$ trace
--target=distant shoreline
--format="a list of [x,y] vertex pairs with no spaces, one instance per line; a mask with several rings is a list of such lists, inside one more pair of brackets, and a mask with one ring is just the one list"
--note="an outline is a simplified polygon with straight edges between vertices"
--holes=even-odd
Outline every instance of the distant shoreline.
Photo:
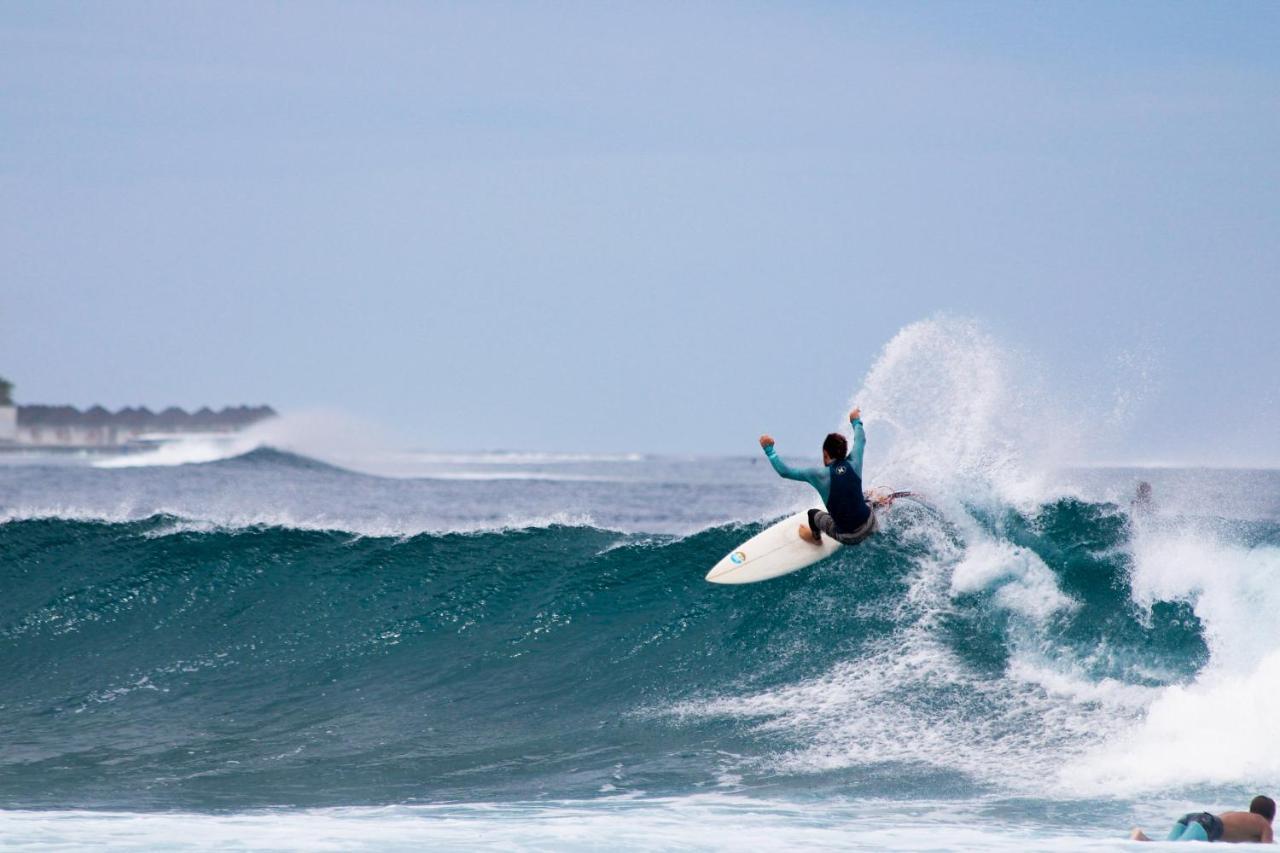
[[83,411],[71,405],[0,405],[0,450],[8,451],[33,449],[74,451],[78,450],[125,451],[151,448],[169,441],[197,435],[225,436],[277,416],[276,410],[267,405],[225,407],[217,411],[205,406],[191,413],[177,406],[154,412],[146,407],[125,407],[113,412],[97,404]]

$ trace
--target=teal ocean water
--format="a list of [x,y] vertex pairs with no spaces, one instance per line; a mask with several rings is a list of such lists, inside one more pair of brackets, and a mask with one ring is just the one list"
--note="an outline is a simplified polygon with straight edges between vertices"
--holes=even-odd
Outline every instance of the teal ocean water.
[[[563,519],[468,529],[365,533],[315,524],[244,523],[141,509],[117,518],[83,505],[205,480],[311,494],[317,479],[369,490],[377,479],[263,451],[197,467],[104,470],[63,461],[6,466],[3,492],[0,723],[6,733],[0,775],[6,837],[88,844],[117,835],[122,845],[187,843],[174,811],[214,824],[208,838],[287,847],[308,838],[336,843],[476,845],[491,836],[513,846],[599,845],[604,834],[640,847],[745,845],[761,833],[814,846],[917,846],[928,837],[1049,844],[1058,836],[1105,839],[1199,803],[1232,805],[1278,778],[1280,755],[1256,746],[1250,732],[1274,711],[1279,663],[1271,584],[1280,554],[1280,521],[1259,509],[1252,517],[1135,515],[1122,502],[1063,497],[1028,508],[977,509],[959,525],[938,509],[899,502],[877,538],[813,568],[766,584],[724,588],[703,582],[706,568],[770,520],[732,521],[682,533],[607,528]],[[737,468],[783,490],[748,460],[561,462],[562,470],[627,464],[707,480],[716,468]],[[464,480],[479,505],[496,489],[577,489],[578,481]],[[25,491],[80,489],[78,510],[23,507]],[[614,489],[665,492],[677,504],[689,483],[610,482]],[[1240,474],[1170,471],[1163,478],[1180,482],[1238,482]],[[1135,471],[1093,471],[1085,478],[1127,487]],[[1276,501],[1280,477],[1249,474]]]
[[[341,440],[304,453],[315,424],[287,424],[226,442],[197,441],[129,457],[6,455],[0,467],[0,832],[7,846],[302,849],[1115,849],[1135,823],[1157,833],[1185,810],[1235,808],[1280,786],[1280,753],[1265,736],[1280,711],[1280,472],[1049,467],[1002,407],[976,412],[972,384],[948,391],[916,370],[914,387],[946,410],[943,418],[892,380],[904,357],[890,350],[859,393],[868,413],[868,482],[924,490],[928,504],[897,503],[874,538],[810,569],[760,585],[707,585],[702,576],[725,553],[784,513],[810,505],[806,488],[778,480],[760,459],[516,453],[450,454],[357,452]],[[1152,506],[1131,505],[1139,480],[1154,484]]]

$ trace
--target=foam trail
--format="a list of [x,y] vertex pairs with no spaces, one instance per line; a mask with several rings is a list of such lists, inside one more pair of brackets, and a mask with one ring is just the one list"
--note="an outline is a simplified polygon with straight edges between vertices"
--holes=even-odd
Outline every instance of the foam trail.
[[590,801],[339,808],[226,814],[97,812],[89,811],[0,811],[0,828],[10,849],[61,847],[124,850],[158,849],[353,850],[599,850],[606,838],[610,849],[644,851],[769,849],[911,851],[935,848],[943,838],[946,848],[1020,851],[1115,850],[1114,839],[1046,834],[1016,823],[995,827],[964,813],[955,803],[915,802],[910,815],[896,814],[879,804],[872,810],[826,803],[819,814],[809,805],[717,795],[700,795],[681,798],[609,799]]
[[1059,590],[1051,569],[1031,550],[1006,542],[996,541],[983,537],[968,547],[962,560],[953,568],[951,576],[951,593],[955,595],[995,588],[995,601],[1001,607],[1041,620],[1062,609],[1076,604]]

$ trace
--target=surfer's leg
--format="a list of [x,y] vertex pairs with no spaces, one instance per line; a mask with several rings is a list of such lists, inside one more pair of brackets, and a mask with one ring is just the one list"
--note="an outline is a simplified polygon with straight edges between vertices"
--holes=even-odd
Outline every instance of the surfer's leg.
[[1209,841],[1208,836],[1202,824],[1195,820],[1195,815],[1188,815],[1176,821],[1165,841]]
[[821,510],[817,509],[810,509],[808,512],[808,525],[799,525],[799,537],[812,544],[821,544],[821,538],[820,533],[822,529],[823,516],[829,519],[829,515]]

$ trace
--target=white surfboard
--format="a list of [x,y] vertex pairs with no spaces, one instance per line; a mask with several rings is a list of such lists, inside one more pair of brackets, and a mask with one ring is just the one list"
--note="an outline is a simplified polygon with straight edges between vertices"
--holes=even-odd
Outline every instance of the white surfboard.
[[833,554],[844,546],[827,536],[823,535],[819,546],[799,538],[798,530],[801,524],[808,524],[808,512],[801,512],[776,523],[750,539],[728,554],[714,566],[705,578],[709,582],[725,584],[753,583],[785,575],[813,564]]

